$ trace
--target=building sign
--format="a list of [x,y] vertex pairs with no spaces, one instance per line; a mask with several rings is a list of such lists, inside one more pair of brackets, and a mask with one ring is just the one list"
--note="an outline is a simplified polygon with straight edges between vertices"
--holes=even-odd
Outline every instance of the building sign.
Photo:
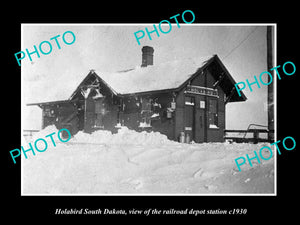
[[204,95],[208,96],[219,97],[218,94],[218,93],[217,89],[208,88],[199,86],[188,85],[190,86],[187,86],[186,91],[184,92],[188,93]]

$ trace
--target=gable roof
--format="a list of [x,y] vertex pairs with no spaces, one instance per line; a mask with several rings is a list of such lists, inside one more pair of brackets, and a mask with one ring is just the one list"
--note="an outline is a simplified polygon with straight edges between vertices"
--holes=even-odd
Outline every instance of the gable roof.
[[[217,55],[212,56],[209,56],[197,58],[190,58],[182,60],[176,60],[163,63],[159,65],[149,65],[146,67],[138,67],[124,71],[112,73],[100,73],[96,70],[96,74],[103,82],[105,84],[117,95],[123,95],[147,93],[157,91],[170,90],[176,91],[186,86],[189,81],[198,75],[202,71],[213,63],[215,63],[219,66],[219,70],[223,75],[222,79],[219,83],[220,86],[224,91],[226,95],[231,97],[227,100],[230,102],[245,101],[247,98],[242,91],[240,97],[235,89],[235,81]],[[216,81],[221,78],[219,73],[212,73]]]
[[[225,92],[226,96],[230,96],[231,97],[227,100],[230,102],[234,102],[245,101],[247,100],[247,98],[241,90],[240,92],[241,96],[239,96],[236,90],[235,86],[236,82],[235,81],[222,62],[216,54],[214,58],[215,60],[215,61],[220,67],[222,71],[224,71],[222,80],[220,81],[220,85],[224,92]],[[217,74],[213,74],[213,76],[217,76]],[[216,80],[218,80],[218,77],[215,77]]]
[[[146,67],[140,67],[112,73],[102,72],[99,69],[91,70],[89,74],[84,77],[82,75],[73,76],[71,73],[72,79],[68,75],[68,82],[60,88],[54,88],[55,95],[47,96],[48,97],[52,98],[52,101],[65,100],[71,100],[74,95],[78,90],[81,85],[90,75],[95,75],[116,95],[124,95],[167,90],[178,90],[186,85],[190,80],[196,76],[213,62],[217,63],[225,74],[222,81],[220,83],[220,87],[223,89],[227,96],[232,95],[228,102],[239,101],[244,101],[248,98],[241,92],[241,97],[233,90],[235,82],[234,80],[216,54],[212,56],[210,56],[195,58],[189,58],[181,60],[176,60],[163,63],[156,65],[149,65]],[[45,102],[49,102],[49,98],[42,101]],[[60,99],[55,99],[55,96],[60,96]],[[218,76],[214,78],[218,81]]]
[[163,63],[156,65],[149,65],[146,67],[137,67],[130,70],[112,73],[105,73],[95,70],[96,74],[107,83],[110,88],[116,93],[122,95],[128,94],[154,91],[179,88],[178,87],[182,84],[196,73],[198,69],[207,63],[207,61],[214,56],[208,56],[194,59],[190,58],[181,60],[176,60]]

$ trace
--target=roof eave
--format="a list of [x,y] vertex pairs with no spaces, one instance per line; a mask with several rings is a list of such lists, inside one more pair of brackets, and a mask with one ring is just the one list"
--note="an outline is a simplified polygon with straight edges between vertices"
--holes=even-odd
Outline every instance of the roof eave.
[[[235,89],[235,87],[236,82],[229,72],[225,66],[222,62],[217,55],[214,55],[214,59],[218,62],[221,67],[225,72],[227,75],[227,77],[232,84]],[[241,91],[240,90],[241,95],[240,97],[236,91],[235,91],[234,95],[232,97],[228,102],[237,102],[246,101],[247,99],[247,98],[243,92]]]
[[124,94],[118,94],[119,97],[128,97],[138,95],[146,95],[160,93],[164,93],[177,91],[177,88],[173,88],[171,89],[166,89],[156,90],[141,92],[128,93]]
[[64,104],[69,103],[76,102],[79,100],[75,99],[77,100],[65,100],[53,101],[45,102],[33,103],[29,103],[25,105],[28,106],[32,106],[36,105],[40,107],[40,108],[45,105],[49,105],[60,104]]

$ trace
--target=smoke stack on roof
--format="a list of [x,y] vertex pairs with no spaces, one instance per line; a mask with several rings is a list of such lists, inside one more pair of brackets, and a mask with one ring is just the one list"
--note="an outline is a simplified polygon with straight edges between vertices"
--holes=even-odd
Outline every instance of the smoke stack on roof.
[[148,46],[144,46],[142,49],[142,65],[140,66],[145,67],[149,65],[153,65],[153,55],[154,49],[152,47]]

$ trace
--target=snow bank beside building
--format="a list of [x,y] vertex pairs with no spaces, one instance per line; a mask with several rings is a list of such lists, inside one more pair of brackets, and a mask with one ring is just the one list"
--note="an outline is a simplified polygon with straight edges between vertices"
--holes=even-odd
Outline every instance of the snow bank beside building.
[[[91,134],[79,133],[67,143],[58,143],[56,147],[49,148],[44,152],[26,159],[22,158],[22,194],[29,194],[195,194],[232,193],[236,194],[247,193],[274,193],[274,160],[263,161],[259,164],[252,160],[254,166],[244,165],[240,173],[233,159],[246,154],[252,155],[254,150],[259,150],[264,144],[235,144],[220,143],[186,144],[170,141],[165,136],[155,132],[148,133],[144,132],[139,133],[122,127],[116,135],[106,131],[98,131]],[[34,136],[42,137],[56,131],[54,127],[49,127]]]
[[176,142],[168,140],[167,136],[163,135],[158,132],[147,132],[145,131],[141,132],[137,132],[133,130],[129,130],[127,127],[123,127],[119,129],[117,134],[113,134],[109,131],[104,131],[102,130],[96,131],[91,134],[83,133],[85,132],[81,132],[77,133],[71,142],[78,143],[93,143],[115,145],[121,144],[122,145],[152,145],[171,144],[175,144]]

